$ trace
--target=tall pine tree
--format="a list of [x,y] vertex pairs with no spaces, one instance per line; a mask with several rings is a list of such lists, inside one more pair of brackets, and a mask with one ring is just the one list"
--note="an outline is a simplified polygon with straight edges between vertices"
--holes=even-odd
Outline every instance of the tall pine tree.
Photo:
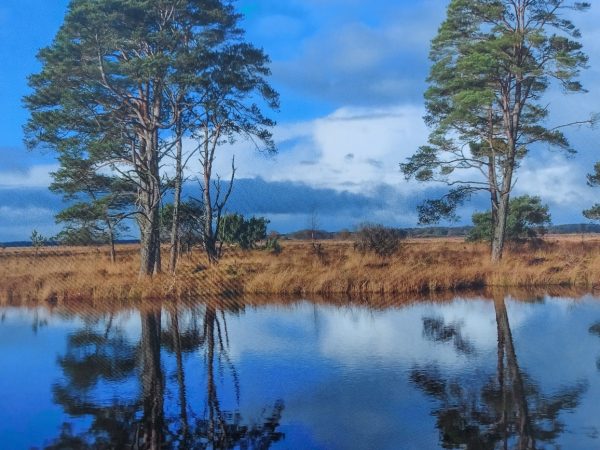
[[486,191],[490,197],[493,223],[492,260],[496,262],[501,259],[504,247],[509,200],[515,181],[515,174],[521,162],[536,143],[574,152],[561,129],[569,124],[546,126],[549,110],[541,98],[553,80],[567,92],[580,92],[584,90],[577,77],[588,61],[579,42],[580,33],[568,17],[572,11],[586,11],[590,3],[559,0],[450,0],[446,18],[432,42],[430,57],[433,63],[428,81],[429,87],[425,95],[427,112],[425,119],[431,130],[429,144],[422,147],[400,167],[406,177],[424,181],[440,181],[452,186],[450,192],[441,199],[427,201],[419,207],[420,222],[430,223],[455,216],[455,208],[476,192]]
[[[52,44],[38,53],[43,70],[29,79],[33,93],[24,99],[32,114],[25,128],[28,147],[46,146],[57,152],[59,157],[67,152],[94,161],[96,170],[109,171],[136,187],[136,216],[140,231],[141,245],[140,277],[161,272],[160,231],[160,206],[163,194],[168,187],[162,167],[167,163],[165,157],[176,141],[180,144],[184,133],[195,125],[190,114],[184,115],[182,108],[185,101],[206,96],[205,86],[197,81],[206,72],[221,72],[220,59],[214,56],[227,49],[229,41],[239,42],[243,34],[236,26],[240,18],[228,0],[72,0],[63,24]],[[233,78],[246,72],[252,61],[241,61],[237,72],[226,74]],[[177,164],[180,190],[182,165]],[[238,119],[231,115],[227,123],[233,123]],[[179,151],[176,160],[182,162]]]

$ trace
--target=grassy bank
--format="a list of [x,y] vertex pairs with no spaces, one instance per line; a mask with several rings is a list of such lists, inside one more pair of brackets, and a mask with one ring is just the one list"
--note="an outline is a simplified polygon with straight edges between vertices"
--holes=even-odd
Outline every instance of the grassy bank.
[[308,242],[283,242],[283,251],[277,255],[261,250],[246,252],[229,249],[218,267],[207,267],[202,252],[183,257],[177,276],[161,275],[151,280],[138,281],[137,276],[138,258],[135,246],[120,246],[118,264],[110,264],[105,248],[45,248],[36,255],[33,249],[0,249],[0,300],[5,303],[45,300],[54,301],[84,299],[145,299],[190,296],[244,295],[249,296],[308,296],[417,295],[497,287],[525,288],[559,286],[591,290],[600,285],[600,237],[577,237],[547,238],[540,247],[522,246],[509,248],[502,263],[495,267],[489,262],[489,250],[485,244],[469,244],[456,239],[408,240],[397,255],[384,259],[369,254],[363,255],[355,251],[351,242],[332,241],[322,242],[318,251]]

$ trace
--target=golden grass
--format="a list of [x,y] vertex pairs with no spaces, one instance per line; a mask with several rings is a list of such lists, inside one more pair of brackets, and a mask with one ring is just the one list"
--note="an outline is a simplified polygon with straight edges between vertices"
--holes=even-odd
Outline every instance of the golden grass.
[[501,264],[494,266],[490,263],[488,246],[481,244],[469,244],[456,239],[420,239],[407,241],[397,255],[388,259],[357,253],[350,242],[336,241],[322,242],[318,253],[309,242],[284,241],[282,254],[275,255],[263,250],[246,251],[228,250],[218,266],[206,268],[204,255],[198,250],[190,257],[183,256],[177,275],[163,274],[152,279],[137,280],[138,252],[136,246],[119,246],[117,264],[110,264],[106,248],[44,248],[36,257],[34,249],[0,249],[0,301],[4,304],[35,302],[42,300],[61,302],[85,299],[94,301],[113,302],[167,298],[231,296],[241,295],[255,298],[279,296],[305,297],[330,296],[359,298],[363,296],[399,296],[462,292],[466,290],[499,287],[529,288],[538,287],[575,287],[589,291],[600,285],[600,237],[574,237],[548,238],[537,249],[530,246],[516,246],[509,248]]

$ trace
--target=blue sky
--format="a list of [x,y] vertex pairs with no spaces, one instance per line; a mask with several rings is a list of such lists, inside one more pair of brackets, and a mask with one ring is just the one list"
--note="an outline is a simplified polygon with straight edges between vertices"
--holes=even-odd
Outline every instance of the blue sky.
[[[427,130],[423,123],[423,92],[426,87],[429,43],[444,17],[447,0],[398,1],[378,0],[238,0],[238,7],[245,15],[243,25],[251,42],[264,48],[272,60],[272,83],[281,95],[281,111],[273,116],[278,122],[275,134],[280,153],[271,159],[256,153],[248,142],[240,142],[230,148],[224,148],[217,165],[218,172],[226,178],[232,153],[236,155],[239,183],[232,209],[269,216],[272,228],[283,232],[305,228],[314,210],[323,229],[352,228],[364,220],[398,226],[416,225],[415,204],[441,191],[438,187],[405,182],[397,165],[427,140]],[[0,80],[0,241],[27,239],[34,227],[49,236],[58,231],[52,216],[62,207],[61,198],[47,192],[51,172],[57,166],[53,155],[26,151],[22,143],[22,126],[29,116],[20,103],[27,90],[26,76],[39,70],[35,57],[39,48],[49,44],[61,23],[68,0],[3,0],[0,6],[0,53],[3,63]],[[598,130],[576,129],[568,133],[580,154],[570,160],[556,152],[536,148],[519,170],[516,192],[539,195],[550,205],[554,224],[585,222],[580,211],[594,203],[598,193],[586,186],[585,175],[597,159]],[[567,97],[554,88],[549,91],[546,100],[553,112],[552,123],[587,117],[592,110],[599,110],[600,10],[596,9],[575,18],[583,33],[584,47],[590,57],[590,68],[582,77],[589,94]],[[476,201],[461,211],[465,223],[474,209],[485,208],[483,201]],[[192,183],[188,190],[193,196],[195,187]]]

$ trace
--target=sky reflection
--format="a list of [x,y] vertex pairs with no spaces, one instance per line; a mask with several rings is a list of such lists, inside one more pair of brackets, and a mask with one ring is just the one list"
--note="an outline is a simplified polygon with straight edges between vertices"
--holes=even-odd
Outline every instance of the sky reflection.
[[193,305],[165,304],[161,308],[103,313],[59,309],[0,308],[0,367],[9,369],[0,371],[0,437],[6,448],[61,448],[67,441],[85,448],[125,444],[160,445],[175,449],[198,444],[199,448],[237,448],[245,444],[261,448],[399,448],[429,448],[463,446],[474,448],[538,448],[560,445],[564,448],[593,448],[599,446],[600,351],[600,302],[596,299],[545,298],[523,303],[504,296],[495,299],[473,298],[440,303],[426,302],[375,310],[360,306],[340,306],[302,302],[291,305],[251,306],[210,303]]

